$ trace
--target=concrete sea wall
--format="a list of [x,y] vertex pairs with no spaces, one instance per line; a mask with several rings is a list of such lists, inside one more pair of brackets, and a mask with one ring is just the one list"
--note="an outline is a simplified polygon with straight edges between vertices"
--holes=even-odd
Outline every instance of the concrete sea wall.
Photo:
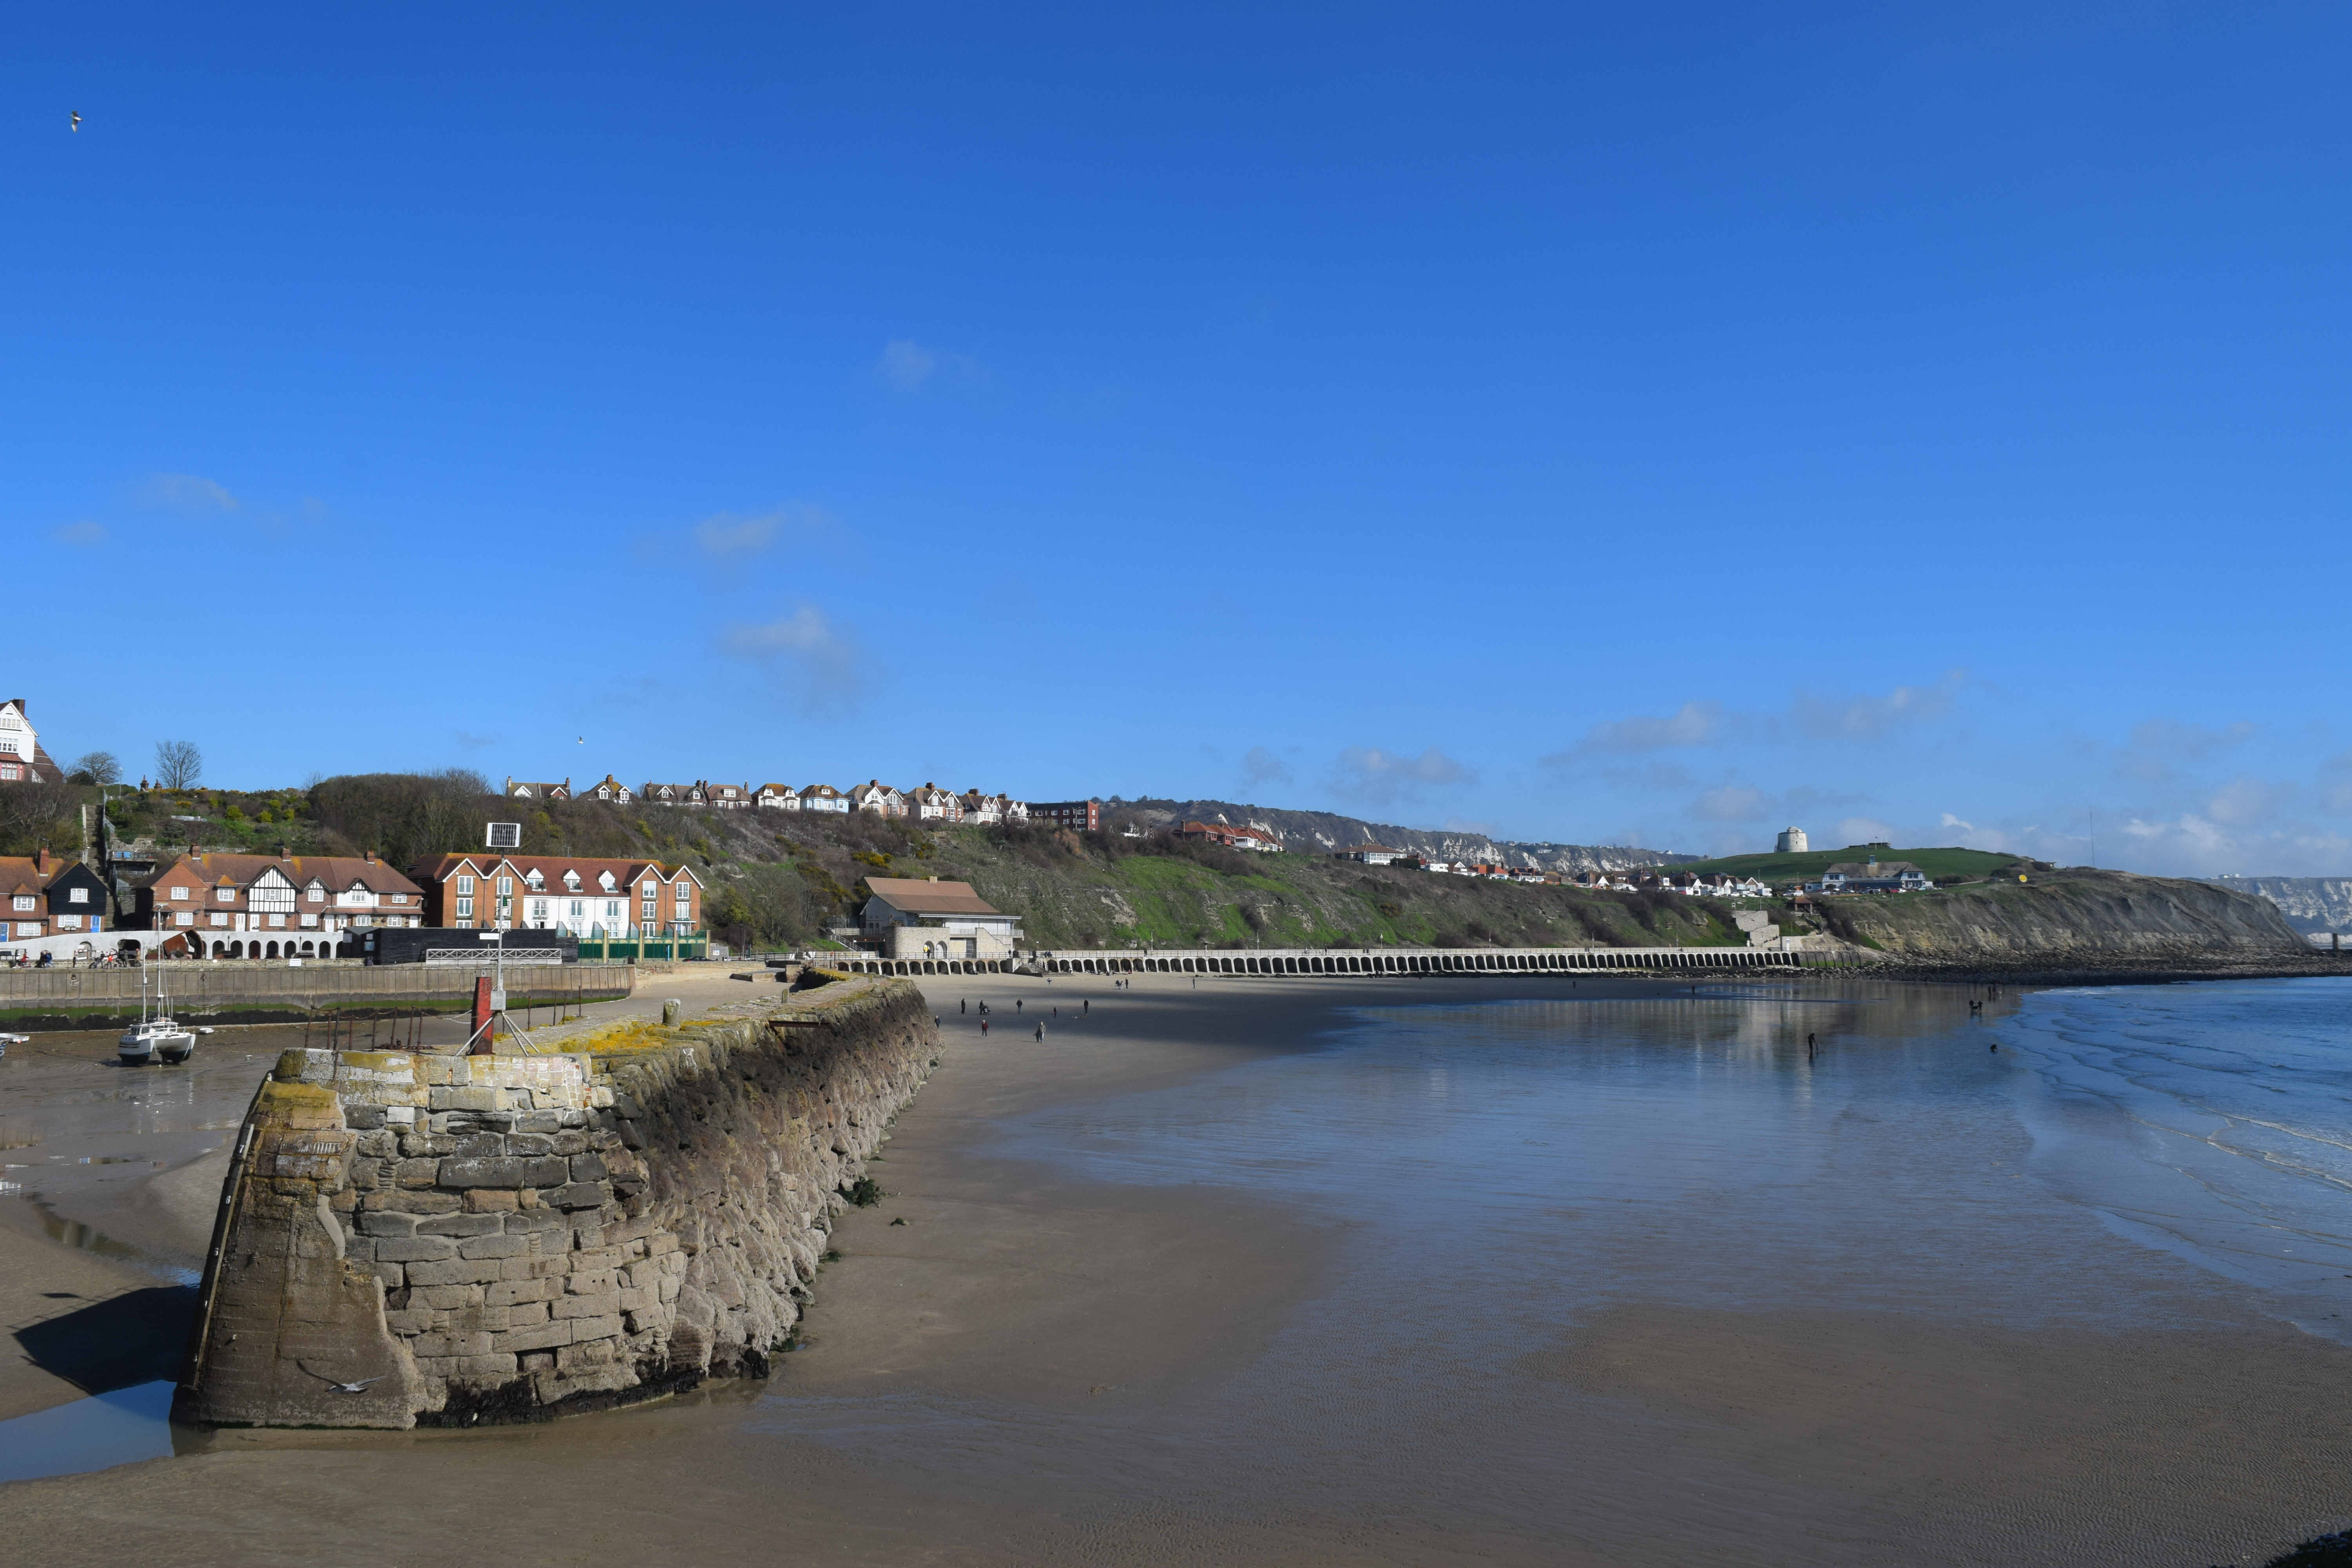
[[184,1419],[215,1424],[386,1426],[525,1418],[643,1397],[710,1376],[761,1372],[797,1321],[847,1189],[934,1063],[938,1032],[916,989],[899,981],[848,979],[674,1026],[625,1025],[560,1057],[464,1057],[300,1050],[288,1052],[259,1092],[238,1138],[175,1412]]
[[[434,1010],[468,1005],[478,971],[465,966],[371,966],[353,963],[312,961],[297,969],[279,963],[221,963],[198,961],[163,964],[172,1012],[180,1018],[215,1024],[295,1021],[330,1012]],[[152,994],[159,979],[152,963],[146,970],[106,968],[0,970],[0,1025],[16,1028],[94,1028],[135,1020],[140,1015],[142,981]],[[505,973],[513,1006],[602,1000],[628,995],[637,972],[628,964],[509,965]]]

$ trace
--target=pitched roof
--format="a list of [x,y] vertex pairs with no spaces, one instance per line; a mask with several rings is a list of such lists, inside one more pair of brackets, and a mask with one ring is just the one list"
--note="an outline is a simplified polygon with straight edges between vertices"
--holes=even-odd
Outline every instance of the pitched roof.
[[509,867],[515,875],[526,877],[536,868],[549,886],[560,886],[566,869],[579,871],[584,885],[595,885],[600,873],[610,870],[620,887],[634,885],[648,869],[667,884],[683,876],[701,887],[702,879],[688,867],[670,868],[664,863],[642,858],[570,857],[514,852],[502,854],[447,853],[410,868],[419,880],[438,883],[465,868],[478,876],[497,875],[498,867]]
[[1850,878],[1877,878],[1896,879],[1906,873],[1917,873],[1919,869],[1915,864],[1907,861],[1878,861],[1874,865],[1848,862],[1831,865],[1825,874],[1843,874]]
[[1003,914],[981,898],[967,882],[877,877],[866,879],[873,894],[898,909],[912,914],[951,914],[1000,915]]
[[250,886],[273,868],[299,887],[315,879],[329,888],[346,889],[356,883],[376,892],[422,893],[422,888],[386,862],[357,857],[297,856],[285,858],[266,855],[203,852],[180,856],[160,876],[183,867],[205,885],[243,887]]

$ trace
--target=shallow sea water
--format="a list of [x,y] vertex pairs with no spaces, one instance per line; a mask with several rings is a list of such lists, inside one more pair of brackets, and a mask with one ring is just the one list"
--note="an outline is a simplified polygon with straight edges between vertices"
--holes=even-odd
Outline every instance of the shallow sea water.
[[[1069,1416],[914,1397],[763,1400],[759,1424],[953,1490],[1045,1487],[1076,1516],[1118,1517],[1145,1496],[1176,1521],[1319,1522],[1337,1550],[1375,1550],[1382,1518],[1487,1542],[1498,1560],[1588,1549],[1598,1561],[1881,1562],[1902,1541],[1920,1562],[2213,1561],[2265,1542],[2266,1509],[2292,1533],[2352,1502],[2309,1437],[2266,1455],[2228,1424],[2260,1419],[2263,1371],[2209,1361],[2205,1346],[2263,1331],[2332,1356],[2282,1326],[2339,1341],[2352,1318],[2352,983],[2323,981],[2063,991],[1989,999],[1977,1016],[1958,988],[1713,986],[1685,994],[1361,1008],[1317,1050],[1263,1058],[1180,1087],[1042,1112],[1008,1126],[993,1151],[1103,1183],[1243,1189],[1312,1211],[1346,1232],[1329,1288],[1290,1317],[1258,1365],[1168,1413]],[[2246,1493],[2245,1469],[2313,1465],[2219,1524],[2182,1488]],[[2207,1471],[2168,1427],[2176,1390],[2233,1457]],[[2105,1403],[2036,1400],[2076,1375]]]

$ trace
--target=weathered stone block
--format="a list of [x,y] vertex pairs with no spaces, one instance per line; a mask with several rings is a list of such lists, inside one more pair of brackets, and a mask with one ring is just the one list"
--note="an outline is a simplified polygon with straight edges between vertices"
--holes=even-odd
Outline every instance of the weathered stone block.
[[609,1363],[617,1358],[618,1347],[609,1342],[619,1336],[621,1330],[620,1319],[616,1315],[607,1319],[575,1323],[575,1339],[557,1352],[558,1369],[593,1366]]
[[441,1161],[436,1158],[421,1157],[401,1160],[394,1169],[394,1181],[399,1187],[412,1190],[430,1188],[437,1184]]
[[613,1190],[610,1182],[575,1182],[540,1191],[542,1205],[569,1211],[598,1209],[613,1201]]
[[666,1305],[675,1301],[679,1292],[682,1281],[678,1278],[666,1276],[659,1281],[656,1289],[659,1300]]
[[[428,1309],[437,1311],[458,1310],[482,1304],[485,1287],[478,1284],[455,1284],[416,1285],[412,1277],[407,1294],[411,1309]],[[417,1265],[413,1267],[436,1267],[432,1265]]]
[[561,1254],[543,1255],[509,1258],[499,1263],[501,1279],[511,1280],[560,1279],[567,1270],[567,1256]]
[[573,1325],[568,1321],[552,1321],[527,1328],[509,1330],[493,1335],[493,1350],[499,1352],[513,1353],[525,1352],[554,1350],[570,1345],[573,1336]]
[[440,1215],[455,1212],[460,1206],[460,1198],[456,1193],[402,1189],[390,1189],[363,1195],[361,1205],[362,1212],[404,1212],[421,1215]]
[[509,1235],[530,1235],[543,1237],[542,1250],[572,1246],[572,1233],[562,1215],[557,1211],[535,1210],[528,1212],[520,1212],[505,1216],[504,1228]]
[[509,1150],[506,1137],[499,1132],[477,1131],[456,1138],[457,1146],[453,1152],[457,1156],[474,1158],[494,1158],[522,1151]]
[[[587,1321],[600,1321],[616,1317],[620,1308],[616,1291],[593,1296],[565,1296],[551,1303],[551,1315],[557,1320]],[[615,1328],[605,1332],[618,1332]]]
[[[413,1235],[406,1237],[385,1237],[375,1241],[376,1256],[387,1261],[405,1263],[430,1262],[456,1258],[457,1251],[456,1241],[443,1237]],[[415,1282],[427,1284],[450,1282],[424,1277]]]
[[407,1264],[408,1279],[412,1286],[483,1284],[499,1279],[502,1265],[499,1260],[456,1258],[445,1261],[422,1261]]
[[519,1206],[519,1193],[506,1189],[475,1188],[466,1192],[464,1199],[467,1211],[491,1214],[512,1214]]
[[456,1111],[495,1111],[508,1109],[511,1103],[509,1097],[511,1091],[478,1086],[431,1088],[428,1091],[428,1108],[433,1112]]
[[572,1183],[593,1183],[604,1181],[609,1173],[605,1161],[595,1153],[583,1153],[572,1156],[569,1163],[569,1173]]
[[520,1371],[525,1373],[552,1371],[554,1364],[554,1354],[551,1352],[534,1352],[519,1356]]
[[431,1327],[435,1314],[430,1309],[412,1308],[404,1310],[387,1310],[385,1316],[386,1326],[394,1332],[404,1335],[412,1335],[423,1332]]
[[440,1157],[455,1153],[457,1141],[454,1137],[427,1130],[412,1130],[400,1137],[400,1153],[409,1158]]
[[456,1357],[469,1355],[486,1355],[491,1352],[493,1336],[487,1332],[463,1333],[429,1332],[417,1336],[412,1348],[418,1356]]
[[587,1132],[572,1130],[567,1130],[551,1137],[548,1141],[551,1146],[548,1152],[568,1157],[590,1152],[593,1146]]
[[544,1133],[515,1132],[509,1136],[509,1153],[520,1155],[544,1156],[571,1152],[555,1147],[556,1139]]
[[561,1280],[553,1279],[502,1279],[486,1287],[485,1300],[490,1306],[507,1306],[551,1300],[562,1293]]
[[550,1304],[542,1300],[520,1302],[495,1310],[507,1315],[500,1327],[517,1329],[533,1326],[552,1321]]
[[347,1126],[362,1134],[356,1144],[360,1152],[373,1157],[383,1157],[395,1154],[398,1136],[387,1127],[384,1108],[380,1106],[346,1104],[344,1110]]
[[624,1287],[617,1293],[618,1305],[625,1313],[650,1313],[659,1304],[656,1293],[651,1287]]
[[420,1220],[416,1227],[416,1234],[457,1237],[470,1237],[501,1233],[503,1229],[503,1218],[497,1215],[459,1213]]
[[532,1250],[530,1237],[519,1236],[488,1235],[468,1237],[460,1244],[459,1252],[463,1258],[478,1259],[512,1258],[529,1255]]
[[502,1381],[518,1375],[518,1357],[512,1353],[491,1353],[461,1357],[459,1363],[459,1375],[471,1379]]
[[553,1156],[530,1157],[506,1157],[480,1159],[455,1158],[443,1163],[443,1184],[454,1187],[480,1188],[539,1188],[561,1184],[568,1179],[568,1163]]
[[404,1268],[401,1264],[378,1260],[366,1266],[388,1289],[397,1289],[404,1286]]
[[621,1248],[613,1247],[583,1247],[575,1249],[571,1255],[570,1268],[575,1271],[617,1268],[625,1259],[625,1254]]
[[577,1296],[607,1295],[618,1290],[619,1286],[615,1271],[609,1269],[575,1270],[566,1277],[564,1283],[567,1293]]

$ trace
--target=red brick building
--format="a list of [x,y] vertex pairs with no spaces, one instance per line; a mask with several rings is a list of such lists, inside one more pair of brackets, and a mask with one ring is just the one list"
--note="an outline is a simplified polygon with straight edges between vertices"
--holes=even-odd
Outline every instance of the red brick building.
[[138,892],[136,921],[147,930],[181,931],[202,955],[217,958],[272,958],[333,955],[344,931],[377,926],[418,926],[425,923],[426,899],[419,885],[372,854],[356,858],[189,852],[174,861]]
[[436,927],[486,930],[532,929],[565,931],[577,937],[604,938],[694,934],[702,929],[703,884],[692,869],[649,860],[485,853],[444,855],[412,868],[412,876],[425,890],[426,922]]
[[1088,799],[1081,801],[1030,804],[1027,808],[1029,821],[1084,831],[1100,831],[1102,805],[1098,800]]

